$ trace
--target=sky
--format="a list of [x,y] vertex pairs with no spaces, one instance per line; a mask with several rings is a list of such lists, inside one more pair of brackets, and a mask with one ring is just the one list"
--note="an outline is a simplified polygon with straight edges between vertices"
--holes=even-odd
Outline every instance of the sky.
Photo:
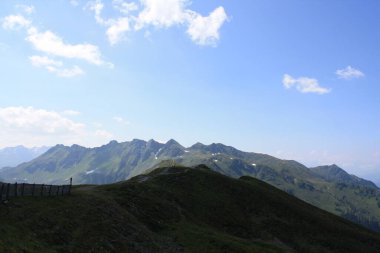
[[74,143],[90,147],[103,145],[111,140],[128,141],[137,138],[146,140],[153,139],[163,142],[173,138],[186,147],[196,143],[223,143],[245,151],[269,154],[284,159],[293,159],[310,166],[335,163],[351,173],[380,182],[380,34],[380,2],[376,0],[357,1],[353,0],[253,0],[249,1],[213,0],[103,0],[87,1],[81,0],[31,1],[1,0],[0,5],[0,67],[1,71],[0,114],[0,148],[19,145],[36,146]]

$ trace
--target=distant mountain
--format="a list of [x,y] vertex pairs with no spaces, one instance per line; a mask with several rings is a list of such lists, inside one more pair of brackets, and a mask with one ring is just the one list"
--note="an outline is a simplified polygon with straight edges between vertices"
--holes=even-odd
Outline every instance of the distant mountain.
[[93,183],[97,184],[108,183],[124,180],[133,176],[141,173],[157,164],[164,156],[166,160],[178,154],[178,144],[174,141],[170,141],[166,144],[162,144],[152,140],[148,142],[136,139],[132,141],[120,143],[113,141],[100,147],[94,148],[85,148],[75,144],[70,147],[62,145],[56,145],[39,157],[27,163],[22,164],[14,168],[9,168],[4,170],[0,173],[0,177],[7,179],[15,179],[19,181],[55,183],[64,183],[68,178],[73,177],[76,184],[83,183]]
[[320,166],[313,168],[311,168],[313,172],[315,172],[326,180],[332,182],[337,182],[350,184],[355,185],[360,185],[372,188],[377,188],[376,184],[370,181],[357,177],[358,176],[348,174],[348,173],[339,167],[337,165],[333,164],[334,165]]
[[1,149],[0,150],[0,170],[4,167],[11,167],[16,166],[24,162],[28,162],[37,157],[48,150],[50,148],[48,147],[39,147],[27,148],[23,146],[17,146],[15,147],[9,147]]
[[140,175],[129,180],[111,185],[93,186],[86,185],[74,187],[70,197],[37,198],[33,200],[29,198],[12,199],[8,205],[3,205],[5,215],[0,216],[2,232],[0,239],[0,252],[27,252],[31,253],[44,252],[118,252],[213,253],[219,252],[238,253],[281,253],[378,253],[380,246],[380,235],[306,203],[264,182],[247,176],[236,179],[213,172],[205,166],[198,166],[194,168],[169,166],[156,169],[148,174]]
[[264,154],[244,152],[222,144],[205,145],[198,142],[187,149],[173,139],[164,144],[152,140],[151,141],[136,140],[120,143],[113,141],[103,146],[95,148],[86,148],[76,145],[70,147],[58,145],[50,149],[44,154],[33,160],[13,168],[9,168],[0,172],[0,177],[10,181],[16,180],[21,181],[45,183],[64,183],[72,176],[75,184],[99,184],[110,183],[127,179],[137,175],[150,172],[159,165],[172,166],[178,164],[191,167],[201,164],[206,165],[215,171],[234,178],[249,176],[257,178],[322,209],[359,223],[380,232],[380,190],[372,182],[350,175],[336,165],[308,168],[296,161],[280,159]]

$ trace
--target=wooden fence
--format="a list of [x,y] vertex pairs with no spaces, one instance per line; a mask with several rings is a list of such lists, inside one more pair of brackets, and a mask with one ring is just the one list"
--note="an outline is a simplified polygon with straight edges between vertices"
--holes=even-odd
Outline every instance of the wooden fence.
[[2,202],[9,199],[17,197],[26,196],[59,196],[70,195],[71,193],[72,182],[72,178],[70,178],[70,185],[57,185],[37,184],[17,183],[17,182],[13,184],[9,183],[0,183],[0,201]]

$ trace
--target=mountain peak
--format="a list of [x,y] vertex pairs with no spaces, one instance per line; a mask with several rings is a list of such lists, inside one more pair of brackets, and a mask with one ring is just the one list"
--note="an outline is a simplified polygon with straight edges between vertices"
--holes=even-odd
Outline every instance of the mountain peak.
[[164,145],[164,143],[162,143],[153,139],[150,139],[147,143],[147,145],[151,145],[149,146],[155,145],[153,146],[160,145]]
[[84,147],[77,144],[73,144],[71,147],[72,148],[77,149],[81,148],[85,148]]
[[190,147],[193,149],[203,152],[212,153],[223,153],[228,154],[233,156],[237,156],[241,155],[242,151],[238,151],[238,150],[230,146],[227,146],[223,144],[219,143],[213,143],[209,145],[205,145],[199,142]]
[[164,144],[166,145],[177,145],[181,146],[176,140],[172,139],[171,139]]
[[70,147],[68,146],[66,146],[62,144],[58,144],[50,148],[46,151],[47,154],[50,153],[58,152],[63,150],[70,149]]
[[152,139],[147,142],[146,147],[149,151],[149,152],[153,152],[157,155],[158,152],[161,147],[165,145],[163,144],[158,142],[153,139]]
[[163,145],[162,148],[159,153],[160,156],[173,157],[175,157],[183,155],[184,151],[185,148],[176,141],[173,139],[171,139]]
[[54,150],[66,148],[69,148],[69,146],[66,146],[62,144],[58,144],[50,148],[50,150]]
[[325,166],[331,169],[335,169],[344,170],[342,169],[338,166],[339,165],[334,164],[329,165]]
[[226,146],[224,144],[218,143],[213,143],[209,145],[210,150],[217,152],[219,152],[223,151]]
[[118,141],[114,140],[112,140],[107,144],[110,145],[114,145],[119,144]]
[[364,186],[373,188],[377,188],[375,184],[373,182],[351,175],[341,168],[335,164],[330,165],[320,166],[313,168],[311,168],[313,172],[317,174],[326,180],[331,181],[359,184]]
[[331,175],[335,175],[335,176],[339,174],[344,175],[350,175],[347,172],[335,164],[331,164],[333,165],[329,165],[319,166],[312,169],[315,171],[319,171],[317,172],[325,174],[328,173],[331,177]]
[[206,146],[202,143],[200,142],[198,142],[194,144],[189,148],[194,149],[200,149]]
[[148,143],[146,141],[139,139],[133,139],[130,143],[134,145],[143,146],[141,145],[145,145]]

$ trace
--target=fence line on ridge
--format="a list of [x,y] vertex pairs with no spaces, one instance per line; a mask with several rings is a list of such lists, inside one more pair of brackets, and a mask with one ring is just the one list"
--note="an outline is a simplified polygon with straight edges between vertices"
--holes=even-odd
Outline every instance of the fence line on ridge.
[[12,183],[0,183],[0,201],[2,202],[9,199],[18,197],[27,196],[59,196],[70,195],[71,193],[72,182],[72,178],[70,178],[70,184],[66,185],[39,184],[17,183],[10,184]]

